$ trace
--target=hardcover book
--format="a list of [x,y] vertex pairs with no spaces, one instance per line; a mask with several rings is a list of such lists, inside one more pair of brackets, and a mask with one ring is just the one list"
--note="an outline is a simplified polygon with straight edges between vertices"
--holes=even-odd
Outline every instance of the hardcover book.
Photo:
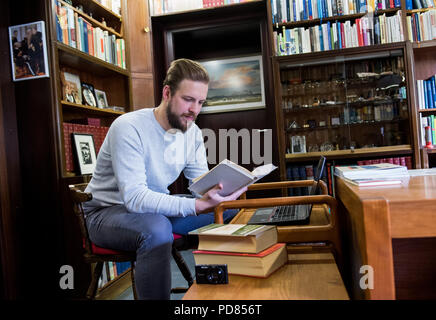
[[257,253],[271,246],[277,242],[277,233],[276,226],[260,225],[228,224],[211,224],[189,232],[190,235],[198,235],[199,239],[198,250],[204,250],[217,251],[234,252]]
[[349,166],[339,166],[335,168],[335,175],[343,178],[352,179],[384,178],[395,177],[408,177],[407,167],[393,164],[389,163],[379,163],[377,164],[365,165],[357,166],[359,165]]
[[220,191],[220,195],[225,196],[229,195],[243,187],[253,184],[277,168],[277,167],[271,164],[267,164],[256,168],[251,172],[244,168],[229,160],[225,159],[205,174],[193,180],[193,183],[189,186],[189,190],[202,195],[218,184],[222,184],[222,190]]
[[243,275],[248,276],[260,277],[264,278],[267,277],[286,263],[288,259],[286,247],[285,243],[278,243],[256,254],[226,252],[206,251],[198,250],[193,252],[194,259],[196,264],[227,264],[229,274]]

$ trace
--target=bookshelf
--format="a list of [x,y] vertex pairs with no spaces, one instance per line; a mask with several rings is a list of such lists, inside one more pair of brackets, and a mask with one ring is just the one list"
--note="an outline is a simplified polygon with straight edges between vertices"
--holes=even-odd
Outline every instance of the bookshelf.
[[[53,28],[56,32],[53,42],[57,94],[56,96],[59,119],[59,140],[61,148],[62,177],[69,177],[80,175],[77,171],[73,156],[65,144],[70,137],[65,137],[64,123],[73,123],[77,120],[90,118],[100,120],[93,122],[94,126],[108,127],[116,117],[131,110],[131,92],[130,73],[127,67],[125,41],[123,37],[124,31],[124,20],[121,13],[121,1],[108,2],[115,8],[109,8],[94,0],[71,1],[71,5],[62,0],[57,0],[52,3],[53,21]],[[84,83],[90,84],[96,89],[104,92],[106,96],[107,106],[116,106],[119,110],[105,109],[101,106],[88,104],[83,96],[81,101],[67,101],[64,94],[65,86],[64,77],[65,73],[76,76],[80,82],[76,87]],[[76,127],[73,132],[79,132],[84,129]],[[79,96],[83,88],[77,88]]]
[[[407,158],[408,166],[421,168],[421,157],[433,153],[422,149],[420,127],[420,117],[434,113],[431,111],[421,111],[418,105],[416,79],[424,80],[435,74],[436,35],[423,28],[423,17],[415,24],[412,15],[426,15],[428,23],[436,12],[433,8],[418,9],[410,7],[411,3],[404,1],[365,1],[366,6],[359,9],[359,1],[347,1],[349,7],[345,10],[344,1],[330,0],[322,1],[296,0],[297,7],[286,7],[287,1],[273,1],[267,6],[272,45],[271,55],[273,63],[277,125],[280,159],[280,172],[282,180],[288,179],[288,166],[309,164],[323,155],[337,164],[355,163],[359,161],[381,161]],[[385,95],[386,101],[381,97],[356,101],[353,95],[362,96],[364,89],[370,83],[360,82],[360,93],[349,84],[346,67],[367,60],[388,61],[394,52],[401,60],[401,71],[396,74],[403,79],[397,86],[402,91]],[[287,79],[286,72],[299,70],[302,75],[310,73],[312,64],[312,70],[323,70],[329,65],[335,66],[330,78],[341,76],[343,94],[335,94],[340,88],[327,79],[320,80],[318,76]],[[375,105],[392,105],[401,112],[392,117],[374,117]],[[289,135],[306,136],[306,152],[293,153]],[[366,111],[355,120],[346,121],[350,111],[362,108]],[[396,135],[395,141],[380,141],[380,133]],[[331,142],[322,151],[319,144],[326,140]],[[325,101],[303,101],[323,96]],[[344,147],[334,141],[342,139]],[[358,147],[349,142],[354,139]],[[335,124],[330,123],[333,114]],[[323,10],[317,10],[320,3]],[[318,141],[318,148],[313,146]],[[389,69],[387,61],[385,70]]]
[[[71,144],[71,133],[92,133],[97,153],[112,122],[119,116],[132,110],[132,86],[129,56],[129,44],[134,41],[126,28],[129,22],[127,12],[127,1],[74,0],[70,1],[57,0],[50,3],[49,8],[51,63],[53,67],[53,108],[56,120],[56,138],[59,176],[63,194],[69,184],[90,181],[90,175],[82,175],[78,172]],[[81,242],[72,226],[76,225],[75,217],[68,209],[72,205],[64,193],[62,199],[66,247],[65,255],[71,260],[81,286],[87,287],[90,271],[81,260],[82,248],[78,247]],[[119,274],[105,279],[100,291],[101,298],[112,297],[129,284],[128,277],[131,270],[124,268]],[[97,103],[93,104],[86,100],[82,92],[82,83],[93,85],[94,89],[105,92],[107,104],[104,108]],[[73,75],[79,82],[77,94],[81,96],[81,101],[75,96],[73,101],[67,100],[65,83],[72,80],[66,78],[65,74]],[[132,20],[137,17],[132,14]]]

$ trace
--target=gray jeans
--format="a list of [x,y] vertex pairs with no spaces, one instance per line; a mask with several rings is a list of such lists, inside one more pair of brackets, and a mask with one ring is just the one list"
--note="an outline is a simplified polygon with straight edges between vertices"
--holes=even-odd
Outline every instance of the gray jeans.
[[[214,222],[213,213],[205,214],[183,218],[168,218],[162,215],[154,214],[129,213],[125,207],[120,205],[98,209],[89,213],[86,219],[90,240],[98,246],[123,251],[136,251],[135,280],[137,292],[139,299],[169,299],[171,288],[171,251],[173,239],[173,232],[186,235],[189,231]],[[228,221],[236,214],[237,210],[227,210],[224,214],[224,220]]]

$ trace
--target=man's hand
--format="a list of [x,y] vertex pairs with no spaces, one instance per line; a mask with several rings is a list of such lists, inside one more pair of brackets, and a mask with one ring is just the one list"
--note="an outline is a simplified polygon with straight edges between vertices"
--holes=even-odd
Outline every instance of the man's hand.
[[222,186],[223,185],[219,184],[214,187],[204,194],[202,198],[196,200],[195,207],[197,214],[210,212],[219,204],[224,201],[228,201],[235,200],[243,193],[247,190],[247,187],[244,187],[234,192],[234,193],[224,197],[219,194],[219,191],[222,190]]

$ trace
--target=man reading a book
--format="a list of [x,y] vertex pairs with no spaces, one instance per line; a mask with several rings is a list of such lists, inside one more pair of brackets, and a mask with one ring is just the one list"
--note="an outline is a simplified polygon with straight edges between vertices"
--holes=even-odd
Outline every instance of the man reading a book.
[[[172,62],[163,84],[162,101],[158,107],[142,109],[122,115],[113,122],[99,152],[93,176],[86,190],[92,193],[93,199],[85,205],[86,219],[90,238],[96,245],[117,250],[135,251],[137,255],[136,269],[135,273],[138,297],[142,299],[169,299],[171,287],[170,261],[173,238],[172,232],[183,234],[213,222],[213,208],[223,201],[236,200],[247,188],[243,188],[226,197],[219,196],[220,184],[207,192],[202,197],[192,198],[169,195],[168,187],[178,178],[182,171],[189,182],[208,171],[205,148],[201,131],[194,122],[207,97],[209,78],[207,72],[199,63],[186,59],[180,59]],[[231,218],[230,212],[226,218]],[[173,150],[175,144],[178,148]]]

